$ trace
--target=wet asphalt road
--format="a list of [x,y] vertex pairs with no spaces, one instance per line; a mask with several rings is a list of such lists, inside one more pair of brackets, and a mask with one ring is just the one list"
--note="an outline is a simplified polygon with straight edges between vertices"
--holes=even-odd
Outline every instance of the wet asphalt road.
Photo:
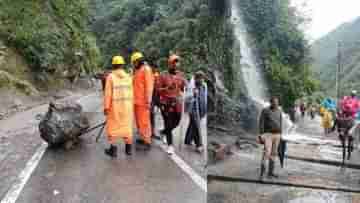
[[[360,195],[355,193],[347,193],[332,191],[327,191],[298,188],[282,187],[275,185],[269,185],[235,182],[210,181],[208,184],[208,202],[213,203],[233,203],[237,202],[246,203],[258,202],[265,203],[335,203],[360,203]],[[276,171],[281,177],[273,181],[289,183],[330,187],[339,187],[360,190],[360,170],[346,169],[344,170],[339,167],[293,160],[286,160],[285,168],[281,170],[278,161]],[[337,161],[341,161],[341,151],[335,146],[339,145],[336,135],[324,136],[320,127],[319,119],[313,121],[307,120],[299,126],[295,133],[288,135],[290,140],[288,154],[300,157],[308,157],[320,159],[328,159]],[[234,152],[236,153],[230,159],[209,167],[209,174],[244,178],[248,179],[257,180],[260,172],[261,147]],[[360,164],[357,160],[360,155],[359,151],[354,151],[354,157],[348,162],[356,164]],[[265,179],[270,182],[273,180]]]
[[[47,149],[37,167],[17,199],[16,203],[40,203],[44,202],[85,203],[97,203],[101,202],[108,203],[130,203],[185,202],[206,202],[206,193],[177,165],[171,159],[159,146],[159,144],[155,144],[152,150],[148,152],[134,150],[134,154],[131,158],[124,155],[124,146],[120,144],[119,157],[115,159],[111,159],[104,155],[103,149],[107,146],[105,136],[98,143],[94,142],[98,131],[94,131],[82,137],[82,141],[75,149],[67,151],[61,149],[55,150]],[[27,161],[41,144],[37,130],[37,122],[33,118],[37,113],[46,111],[47,106],[42,106],[11,118],[11,119],[0,124],[8,129],[4,133],[2,129],[0,136],[7,135],[6,142],[0,143],[7,143],[7,154],[1,163],[1,169],[0,201],[12,184],[17,181],[17,176],[24,167]],[[205,177],[203,156],[195,153],[190,149],[182,147],[180,152],[180,136],[176,137],[177,154],[201,176]],[[90,117],[93,124],[103,121],[100,94],[94,95],[81,100],[84,110]],[[29,122],[26,129],[22,127],[22,131],[16,131],[17,123],[25,118]],[[181,132],[181,127],[176,131]],[[7,131],[12,133],[10,136]]]

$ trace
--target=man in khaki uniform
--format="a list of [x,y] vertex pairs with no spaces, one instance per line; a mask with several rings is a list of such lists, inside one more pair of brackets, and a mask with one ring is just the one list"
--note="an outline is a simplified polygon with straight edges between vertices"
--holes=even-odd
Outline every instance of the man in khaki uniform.
[[270,107],[263,109],[260,116],[259,123],[259,139],[264,146],[265,149],[263,159],[261,165],[261,171],[260,178],[262,178],[265,171],[266,163],[268,161],[268,178],[277,178],[278,176],[274,173],[275,163],[278,153],[278,147],[280,142],[282,126],[282,113],[279,107],[279,101],[277,97],[272,97],[270,101],[271,103]]

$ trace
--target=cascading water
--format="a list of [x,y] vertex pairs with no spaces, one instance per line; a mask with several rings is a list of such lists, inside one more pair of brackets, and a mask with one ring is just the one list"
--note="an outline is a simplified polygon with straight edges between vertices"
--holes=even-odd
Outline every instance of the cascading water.
[[265,100],[266,102],[268,97],[266,93],[267,89],[262,71],[256,63],[255,57],[252,49],[249,45],[248,40],[249,38],[247,32],[246,27],[242,19],[240,11],[236,4],[236,0],[232,0],[231,3],[232,22],[234,26],[234,33],[237,40],[240,45],[240,55],[238,63],[240,65],[244,81],[249,95],[252,99],[261,104],[265,105]]
[[[263,71],[259,65],[257,65],[255,56],[253,51],[249,44],[249,39],[245,23],[243,22],[241,12],[236,3],[237,0],[231,0],[231,20],[234,26],[234,34],[236,39],[240,46],[240,56],[237,62],[241,68],[242,78],[245,84],[249,97],[254,101],[264,107],[269,105],[268,101],[268,97],[267,93],[268,91],[263,73]],[[285,122],[283,126],[285,132],[289,133],[293,126],[287,115],[284,115],[285,119],[284,118]]]

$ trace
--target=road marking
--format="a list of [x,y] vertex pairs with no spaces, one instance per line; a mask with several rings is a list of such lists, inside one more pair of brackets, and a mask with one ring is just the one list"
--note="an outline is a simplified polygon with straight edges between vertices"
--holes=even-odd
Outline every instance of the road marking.
[[[48,145],[47,143],[43,142],[32,157],[26,164],[25,168],[22,170],[17,179],[17,182],[12,185],[12,186],[0,203],[15,203],[24,187],[27,182],[31,176],[31,175],[39,163],[46,150]],[[86,96],[80,98],[75,101],[80,102],[81,100],[89,98],[94,96],[98,94],[97,93],[93,93]]]
[[[207,181],[199,175],[184,161],[175,153],[171,155],[169,155],[172,160],[188,175],[189,175],[192,180],[206,193],[207,191]],[[160,146],[164,152],[167,152],[167,149],[166,145],[162,144],[160,144]]]
[[18,198],[19,197],[21,192],[31,175],[34,170],[37,166],[41,159],[45,151],[46,151],[47,145],[46,143],[42,143],[30,160],[26,163],[26,167],[23,170],[19,175],[18,178],[18,182],[13,185],[7,193],[1,203],[15,203]]

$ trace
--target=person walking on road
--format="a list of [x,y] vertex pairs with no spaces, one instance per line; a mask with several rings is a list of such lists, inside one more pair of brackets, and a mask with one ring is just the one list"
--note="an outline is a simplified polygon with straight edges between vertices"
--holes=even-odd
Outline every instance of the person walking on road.
[[143,146],[145,150],[150,150],[152,141],[151,137],[152,133],[151,120],[150,110],[151,110],[152,97],[154,86],[154,78],[151,67],[146,63],[143,54],[139,52],[134,52],[131,57],[131,61],[135,69],[134,72],[133,84],[134,88],[134,102],[135,118],[138,131],[141,139],[136,140],[136,143]]
[[315,117],[316,111],[316,107],[313,105],[311,105],[310,108],[310,114],[312,121]]
[[105,84],[104,101],[104,113],[106,117],[106,129],[108,140],[111,146],[107,149],[105,149],[105,154],[113,157],[117,157],[117,148],[116,144],[119,137],[123,138],[125,142],[125,152],[127,155],[131,155],[133,126],[133,92],[132,79],[130,75],[125,72],[124,68],[125,62],[122,56],[113,56],[112,63],[113,71],[107,76]]
[[166,135],[166,139],[168,146],[167,150],[168,154],[174,154],[173,140],[173,136],[172,132],[179,124],[181,119],[182,113],[182,96],[186,85],[186,81],[183,73],[178,70],[180,65],[180,57],[176,55],[171,55],[168,60],[168,72],[165,72],[160,75],[157,85],[157,91],[160,97],[160,102],[162,114],[164,120],[165,128],[162,132]]
[[322,126],[324,130],[324,134],[327,135],[329,134],[332,127],[332,121],[333,121],[331,112],[328,110],[324,110],[321,116],[322,116]]
[[335,131],[335,129],[337,129],[339,138],[341,142],[343,149],[343,160],[345,160],[346,149],[348,149],[348,154],[347,159],[350,160],[351,156],[351,152],[352,152],[354,148],[353,141],[354,140],[352,134],[351,136],[350,130],[354,125],[354,120],[352,117],[352,112],[348,111],[348,112],[340,110],[340,112],[338,113],[331,131]]
[[207,110],[206,85],[204,81],[205,73],[201,71],[197,71],[194,76],[195,80],[195,87],[193,91],[193,98],[192,96],[190,100],[186,105],[189,112],[190,122],[186,132],[185,140],[185,144],[187,145],[191,145],[193,140],[195,142],[196,146],[196,151],[200,153],[202,153],[204,149],[203,148],[201,133],[201,128],[200,124],[202,119],[206,116]]
[[306,117],[305,116],[306,110],[306,106],[304,102],[302,102],[300,106],[300,109],[302,118]]
[[260,115],[259,124],[259,136],[258,138],[260,142],[264,144],[264,153],[263,158],[261,163],[261,167],[260,178],[262,179],[266,169],[267,161],[268,163],[268,178],[279,178],[274,172],[275,168],[275,161],[278,155],[278,147],[280,142],[282,130],[282,113],[279,107],[279,100],[277,96],[273,96],[270,101],[271,104],[270,107],[263,109]]

